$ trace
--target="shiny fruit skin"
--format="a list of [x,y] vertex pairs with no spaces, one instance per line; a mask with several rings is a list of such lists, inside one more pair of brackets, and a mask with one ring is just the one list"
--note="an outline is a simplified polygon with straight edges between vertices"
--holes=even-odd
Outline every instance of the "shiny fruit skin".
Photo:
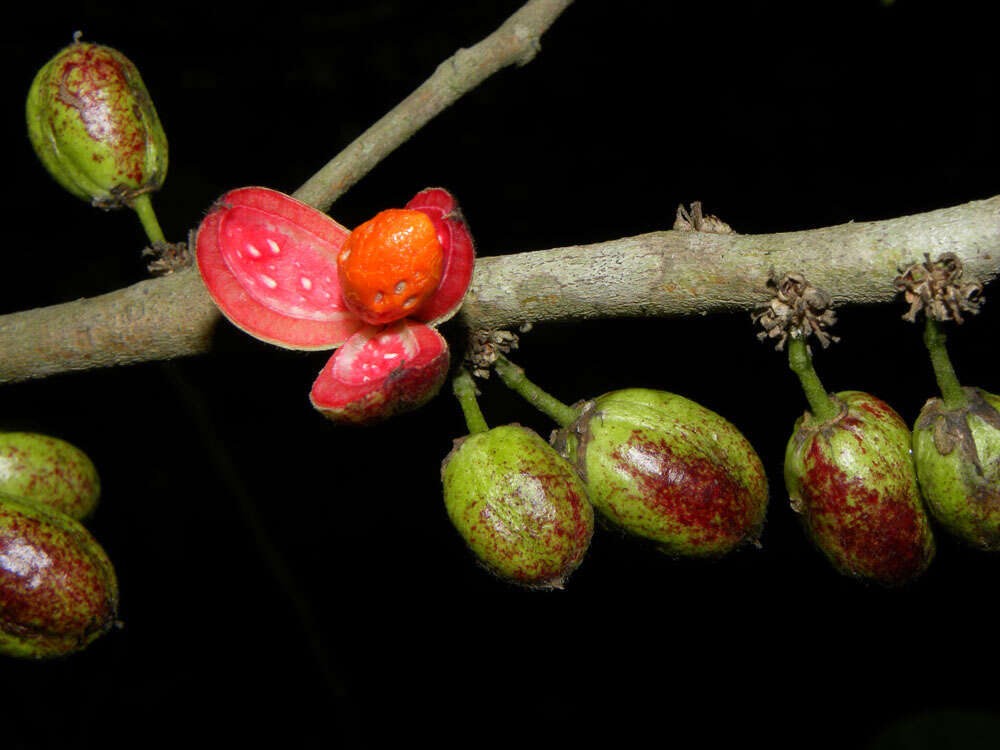
[[650,540],[665,553],[678,556],[705,558],[722,556],[746,542],[756,543],[765,517],[768,497],[767,477],[758,455],[740,432],[721,416],[690,400],[668,392],[644,389],[626,389],[606,394],[583,406],[580,419],[573,425],[553,434],[554,447],[577,467],[586,484],[591,501],[604,521],[633,535]]
[[[999,396],[974,388],[965,388],[970,406],[951,412],[944,409],[940,399],[931,399],[925,405],[916,421],[913,433],[913,450],[918,479],[930,513],[948,531],[974,547],[990,551],[1000,551],[1000,429],[998,425]],[[947,452],[942,454],[939,447]]]
[[138,193],[158,189],[165,179],[168,159],[167,139],[151,99],[135,65],[121,53],[111,48],[89,43],[75,42],[58,53],[37,74],[29,91],[26,110],[30,140],[43,165],[62,186],[77,197],[109,208],[122,205]]
[[857,391],[845,391],[835,395],[842,411],[827,423],[817,424],[808,412],[798,420],[786,450],[784,476],[791,503],[812,540],[840,573],[890,586],[907,583],[922,574],[933,558],[935,547],[910,451],[910,431],[904,422],[888,404],[872,395]]
[[84,527],[74,519],[33,502],[7,495],[0,495],[0,654],[26,658],[49,658],[81,650],[113,626],[116,620],[118,601],[118,586],[114,570],[104,551]]
[[22,432],[0,433],[0,493],[22,497],[47,506],[79,520],[89,517],[96,508],[100,495],[100,480],[94,464],[85,453],[68,442],[46,435]]
[[594,515],[583,484],[571,466],[535,433],[513,423],[460,439],[442,465],[442,478],[446,510],[452,522],[481,563],[500,578],[527,587],[562,588],[567,578],[579,565],[588,549],[593,531]]

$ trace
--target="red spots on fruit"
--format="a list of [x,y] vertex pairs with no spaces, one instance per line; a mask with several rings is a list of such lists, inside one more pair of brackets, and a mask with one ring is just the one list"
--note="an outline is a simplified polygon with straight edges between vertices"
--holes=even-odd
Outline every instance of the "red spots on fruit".
[[665,440],[650,440],[642,430],[634,430],[630,439],[612,451],[617,470],[633,480],[637,489],[636,497],[649,512],[652,524],[686,536],[691,544],[722,552],[727,551],[752,533],[757,522],[759,506],[751,489],[739,482],[726,463],[717,456],[708,457],[689,452],[679,452]]
[[71,650],[76,642],[104,629],[114,620],[117,603],[117,589],[103,558],[92,554],[91,541],[81,527],[67,519],[60,521],[58,516],[39,512],[15,501],[0,499],[0,630],[27,638],[68,639],[65,650]]
[[[848,405],[847,415],[831,424],[801,428],[791,441],[786,473],[793,502],[814,542],[840,572],[891,585],[906,583],[921,574],[933,558],[934,546],[909,452],[909,432],[896,413],[883,402],[865,393],[839,394]],[[845,440],[847,432],[853,439]]]
[[[901,583],[918,575],[926,567],[927,528],[914,506],[915,499],[901,488],[881,493],[855,476],[851,476],[826,459],[819,440],[814,440],[809,452],[808,470],[803,480],[803,496],[807,524],[838,567],[853,572],[859,572],[885,583]],[[882,485],[887,477],[880,472],[875,478]]]

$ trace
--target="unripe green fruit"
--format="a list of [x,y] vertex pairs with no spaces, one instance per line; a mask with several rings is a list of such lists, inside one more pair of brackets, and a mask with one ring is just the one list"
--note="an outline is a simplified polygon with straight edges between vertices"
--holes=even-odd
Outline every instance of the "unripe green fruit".
[[783,473],[793,509],[799,514],[810,538],[841,573],[887,585],[903,584],[922,574],[933,558],[934,542],[923,504],[910,451],[910,433],[905,423],[889,405],[868,393],[845,390],[834,397],[840,406],[839,414],[825,423],[817,423],[808,412],[796,422],[795,431],[787,446]]
[[118,587],[113,568],[104,551],[80,523],[65,515],[28,500],[0,494],[0,654],[28,658],[45,658],[63,655],[82,649],[109,629],[117,621]]
[[100,481],[95,467],[87,455],[78,448],[60,439],[35,433],[0,433],[0,492],[29,499],[57,510],[80,521],[91,515],[96,507],[100,494]]
[[975,388],[963,388],[968,400],[968,406],[953,410],[946,409],[941,399],[930,399],[921,410],[913,431],[913,450],[918,479],[931,514],[949,531],[978,548],[994,551],[1000,550],[1000,413],[1000,397]]
[[135,65],[117,50],[90,43],[75,42],[56,55],[38,72],[29,91],[26,110],[30,140],[43,165],[62,186],[76,196],[106,208],[127,205],[136,195],[158,189],[165,178],[167,166],[167,140],[152,101]]
[[667,554],[691,557],[718,557],[747,542],[756,543],[765,517],[768,495],[766,473],[756,452],[736,427],[714,412],[681,396],[657,390],[628,389],[612,392],[584,404],[577,422],[553,434],[554,447],[577,467],[596,510],[611,525],[652,541]]
[[503,579],[526,586],[560,589],[582,560],[591,540],[594,517],[584,486],[571,466],[535,433],[518,425],[506,425],[460,439],[441,467],[445,505],[451,521],[483,565]]

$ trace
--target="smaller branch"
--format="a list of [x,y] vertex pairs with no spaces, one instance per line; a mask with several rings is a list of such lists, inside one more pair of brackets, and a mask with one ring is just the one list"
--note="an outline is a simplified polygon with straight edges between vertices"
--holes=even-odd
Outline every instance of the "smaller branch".
[[571,4],[572,0],[530,0],[494,32],[469,49],[461,49],[439,65],[434,74],[404,100],[361,135],[296,191],[295,197],[326,212],[336,200],[376,165],[438,114],[493,74],[512,64],[520,66],[529,63],[540,49],[540,37],[564,10]]

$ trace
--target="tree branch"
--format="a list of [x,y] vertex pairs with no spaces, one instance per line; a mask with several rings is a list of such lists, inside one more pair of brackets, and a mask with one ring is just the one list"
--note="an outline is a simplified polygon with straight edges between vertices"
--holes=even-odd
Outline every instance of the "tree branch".
[[[469,328],[505,328],[528,322],[637,316],[678,316],[720,311],[749,310],[769,296],[763,285],[770,274],[804,269],[811,282],[829,292],[838,303],[887,303],[896,295],[892,282],[901,267],[928,254],[953,252],[962,260],[969,275],[985,283],[1000,273],[1000,201],[998,197],[902,218],[767,235],[746,235],[675,231],[658,232],[602,243],[478,259],[472,285],[460,315]],[[194,268],[161,279],[146,281],[101,297],[0,317],[0,382],[47,376],[58,372],[165,359],[208,351],[218,315]]]
[[[585,246],[550,249],[478,260],[472,286],[460,316],[469,328],[505,328],[528,322],[637,316],[671,316],[750,309],[768,297],[763,284],[771,272],[803,271],[839,303],[886,303],[896,294],[891,283],[899,268],[928,254],[956,253],[970,274],[985,283],[1000,271],[1000,197],[903,218],[768,235],[745,235],[666,231]],[[0,382],[38,378],[57,373],[167,359],[209,351],[216,324],[226,325],[193,268],[96,297],[0,317]],[[531,0],[482,42],[451,57],[423,84],[301,187],[296,196],[324,209],[430,119],[503,66],[528,62],[538,50],[538,38],[569,4],[569,0]]]

